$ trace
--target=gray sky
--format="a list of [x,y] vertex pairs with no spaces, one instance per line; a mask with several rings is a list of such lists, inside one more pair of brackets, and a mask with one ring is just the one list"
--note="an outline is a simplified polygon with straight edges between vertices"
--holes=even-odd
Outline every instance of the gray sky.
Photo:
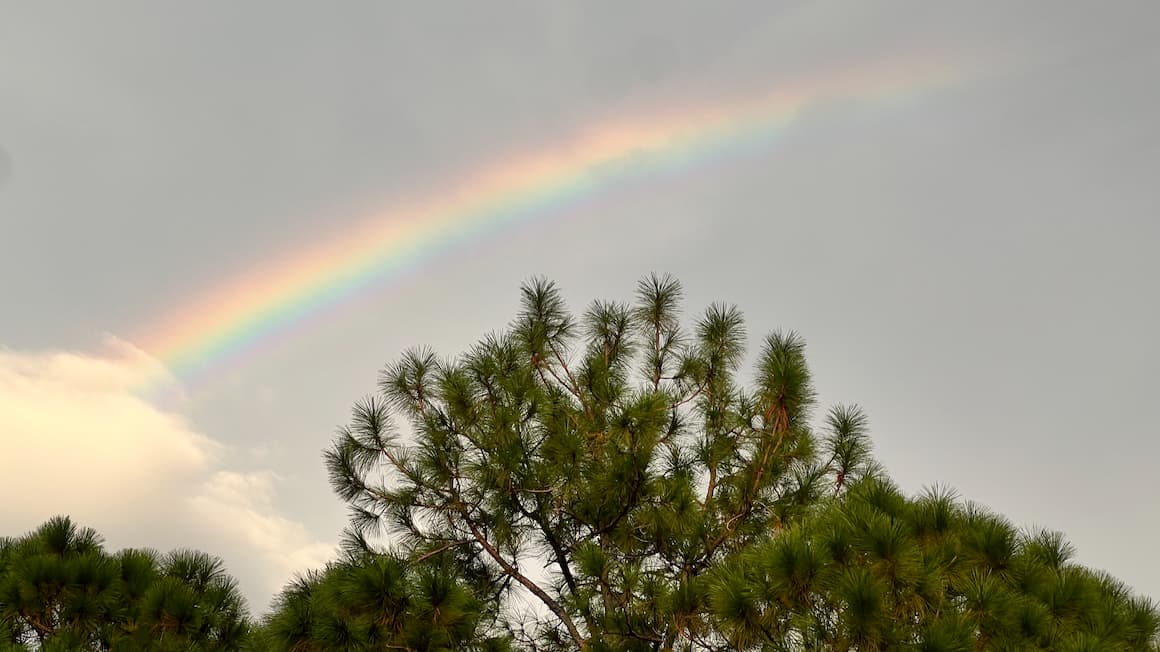
[[[259,612],[290,573],[326,560],[346,515],[325,481],[320,454],[356,399],[373,390],[377,369],[409,345],[428,344],[452,354],[512,317],[521,280],[538,273],[557,279],[577,309],[596,297],[627,298],[640,275],[669,270],[685,282],[690,313],[715,299],[739,304],[754,334],[789,327],[805,335],[823,402],[859,402],[869,413],[880,458],[906,490],[941,482],[1023,524],[1062,529],[1079,548],[1079,561],[1108,570],[1145,593],[1160,598],[1154,470],[1160,451],[1150,400],[1160,392],[1157,300],[1160,174],[1160,6],[1153,2],[679,2],[298,3],[0,2],[0,446],[0,492],[25,498],[0,510],[0,534],[22,533],[56,512],[69,513],[104,532],[113,546],[194,546],[223,556]],[[433,188],[514,153],[543,150],[563,136],[643,107],[708,105],[836,70],[856,70],[885,57],[925,57],[948,52],[979,67],[970,77],[887,110],[848,101],[817,111],[759,154],[694,169],[681,177],[625,188],[430,257],[365,303],[212,380],[205,391],[174,410],[145,405],[128,393],[126,378],[149,361],[133,348],[135,336],[206,289],[224,285],[276,254],[293,251],[366,219],[368,208]]]

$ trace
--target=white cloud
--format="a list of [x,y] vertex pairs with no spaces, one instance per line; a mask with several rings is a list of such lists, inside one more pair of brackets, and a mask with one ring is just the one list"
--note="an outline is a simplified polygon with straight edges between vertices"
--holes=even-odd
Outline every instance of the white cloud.
[[286,583],[295,572],[322,566],[334,553],[335,545],[316,541],[302,524],[276,514],[273,504],[276,483],[279,479],[271,470],[244,473],[229,471],[217,471],[204,484],[200,493],[190,498],[188,502],[195,514],[210,527],[227,535],[232,543],[248,548],[265,559],[268,567],[266,590],[273,593]]
[[304,525],[278,513],[274,503],[278,477],[269,469],[231,469],[225,462],[238,460],[237,451],[196,431],[193,425],[174,408],[160,407],[142,397],[144,386],[151,391],[164,383],[168,397],[181,395],[156,361],[127,344],[111,339],[101,355],[60,352],[20,352],[0,349],[0,491],[10,497],[0,515],[0,535],[15,535],[28,530],[54,514],[67,514],[104,534],[112,547],[193,547],[223,557],[258,613],[266,608],[268,597],[297,571],[323,564],[335,548],[313,536]]

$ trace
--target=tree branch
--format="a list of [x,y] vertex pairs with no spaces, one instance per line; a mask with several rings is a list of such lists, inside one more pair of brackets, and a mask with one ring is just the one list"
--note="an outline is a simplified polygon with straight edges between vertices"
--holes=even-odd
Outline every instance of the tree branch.
[[418,557],[415,561],[415,563],[420,563],[425,561],[436,555],[441,553],[451,548],[469,543],[473,540],[465,539],[464,540],[452,541],[445,544]]
[[[744,507],[725,522],[721,534],[706,548],[701,564],[707,564],[709,560],[718,547],[727,539],[737,521],[751,513],[766,468],[772,455],[778,450],[784,441],[785,435],[788,430],[788,416],[783,409],[774,425],[778,440],[772,444],[766,446],[758,466],[755,471],[749,492],[743,497]],[[776,406],[772,406],[766,415],[766,423],[772,418]]]
[[526,588],[544,603],[561,621],[567,629],[571,638],[581,650],[587,650],[587,642],[581,635],[566,610],[544,590],[534,582],[521,573],[500,554],[499,550],[492,545],[469,517],[465,506],[460,503],[460,509],[466,523],[476,541],[480,544],[493,560],[510,576]]
[[[515,490],[512,488],[511,492],[514,503],[521,514],[538,525],[554,555],[566,584],[573,595],[577,592],[577,585],[566,560],[566,556],[562,545],[551,530],[549,524],[542,511],[542,506],[537,506],[537,512],[532,512],[524,507]],[[536,493],[538,490],[524,490]],[[540,494],[551,490],[548,488]]]

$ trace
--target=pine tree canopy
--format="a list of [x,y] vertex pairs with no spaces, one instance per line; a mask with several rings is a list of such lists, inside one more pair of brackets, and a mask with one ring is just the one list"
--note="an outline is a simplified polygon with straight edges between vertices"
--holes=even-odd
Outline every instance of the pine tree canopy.
[[670,277],[652,275],[639,282],[634,302],[596,301],[580,316],[570,313],[557,286],[539,278],[523,286],[521,311],[509,327],[451,359],[425,349],[410,350],[382,371],[378,393],[359,402],[324,457],[333,485],[352,512],[341,561],[288,587],[262,631],[270,650],[468,649],[587,650],[1156,650],[1160,624],[1154,606],[1108,576],[1072,563],[1070,547],[1058,533],[1021,531],[1000,517],[940,489],[909,498],[895,487],[873,458],[867,418],[856,406],[818,407],[802,338],[792,332],[774,332],[758,340],[751,374],[742,377],[748,353],[746,325],[738,308],[716,303],[691,320],[681,319],[682,286]]
[[192,650],[239,650],[246,640],[250,626],[245,606],[234,579],[226,573],[220,560],[198,551],[179,550],[163,555],[150,550],[125,549],[112,555],[104,550],[102,537],[92,529],[80,527],[67,517],[54,517],[26,536],[0,540],[0,651],[39,650],[46,652],[71,652],[94,650],[185,652]]

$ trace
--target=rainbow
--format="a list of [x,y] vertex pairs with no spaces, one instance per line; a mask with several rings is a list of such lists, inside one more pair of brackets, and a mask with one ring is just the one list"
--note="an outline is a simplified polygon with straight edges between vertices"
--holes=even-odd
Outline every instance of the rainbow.
[[781,86],[769,93],[697,107],[655,112],[607,121],[568,137],[545,149],[492,164],[411,201],[397,203],[324,244],[270,260],[250,273],[212,290],[147,329],[134,343],[159,360],[183,384],[212,377],[224,362],[242,359],[266,342],[286,335],[311,318],[333,312],[335,308],[390,281],[434,254],[483,234],[543,216],[558,214],[570,203],[632,180],[670,175],[736,154],[764,149],[812,111],[830,101],[848,101],[893,106],[965,78],[965,69],[939,57],[924,56],[860,67]]

